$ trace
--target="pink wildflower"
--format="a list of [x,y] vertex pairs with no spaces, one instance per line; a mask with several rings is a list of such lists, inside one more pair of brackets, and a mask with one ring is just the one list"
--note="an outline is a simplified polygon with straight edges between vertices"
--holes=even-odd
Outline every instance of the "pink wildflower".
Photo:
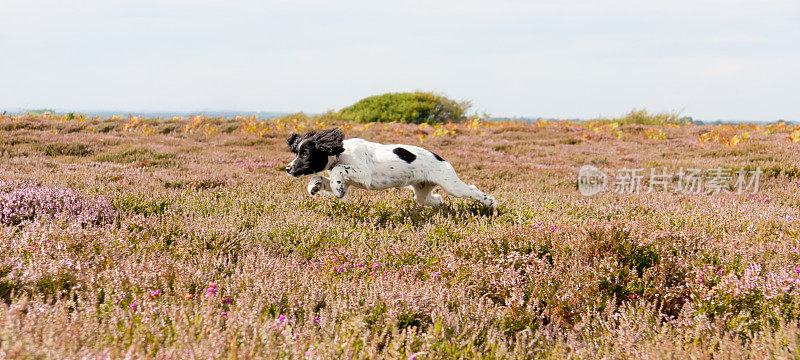
[[218,290],[217,288],[217,284],[213,282],[211,282],[206,290],[206,294],[205,298],[207,299],[210,297],[216,296]]

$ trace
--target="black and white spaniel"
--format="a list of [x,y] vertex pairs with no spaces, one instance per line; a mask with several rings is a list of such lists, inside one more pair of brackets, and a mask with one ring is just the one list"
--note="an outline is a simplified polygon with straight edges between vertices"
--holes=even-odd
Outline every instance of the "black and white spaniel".
[[432,193],[437,186],[452,196],[476,200],[488,207],[495,207],[495,199],[472,185],[465,184],[457,175],[452,165],[437,155],[420,147],[407,145],[389,145],[376,143],[357,138],[344,140],[344,134],[341,129],[336,128],[319,131],[310,131],[302,135],[294,133],[287,138],[288,149],[298,156],[286,166],[287,173],[295,177],[314,174],[327,170],[330,176],[313,175],[306,190],[312,195],[320,192],[335,196],[340,199],[344,197],[351,186],[362,189],[379,190],[390,188],[409,187],[413,189],[416,202],[421,205],[440,206],[443,202],[442,195]]

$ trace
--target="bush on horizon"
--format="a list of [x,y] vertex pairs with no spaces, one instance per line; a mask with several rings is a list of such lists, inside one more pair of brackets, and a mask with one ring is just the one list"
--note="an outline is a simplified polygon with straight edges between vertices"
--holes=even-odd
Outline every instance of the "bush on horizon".
[[612,118],[599,118],[591,120],[589,122],[612,123],[617,123],[621,125],[637,124],[638,125],[685,125],[693,121],[691,117],[682,117],[680,112],[671,112],[651,113],[644,109],[638,109],[634,108],[628,113],[620,117]]
[[397,122],[418,124],[425,123],[431,124],[463,121],[466,117],[466,112],[472,105],[467,101],[455,101],[444,96],[435,94],[431,92],[419,92],[393,93],[388,93],[365,98],[339,111],[342,120],[366,123],[373,122]]

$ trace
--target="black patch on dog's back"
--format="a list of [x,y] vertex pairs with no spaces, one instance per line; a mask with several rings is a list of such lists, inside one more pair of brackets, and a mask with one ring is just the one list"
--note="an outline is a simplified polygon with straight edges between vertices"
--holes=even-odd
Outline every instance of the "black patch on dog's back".
[[435,153],[431,152],[431,155],[432,153],[434,157],[439,161],[445,161],[445,160]]
[[393,153],[397,155],[399,158],[408,163],[409,163],[413,162],[416,158],[416,156],[412,153],[405,149],[401,147],[396,147],[398,148],[393,149]]

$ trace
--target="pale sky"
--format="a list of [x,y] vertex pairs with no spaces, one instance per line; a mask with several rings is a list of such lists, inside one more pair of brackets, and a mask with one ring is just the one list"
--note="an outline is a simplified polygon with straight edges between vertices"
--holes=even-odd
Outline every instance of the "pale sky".
[[210,109],[253,111],[319,112],[342,108],[364,97],[385,92],[433,90],[457,99],[471,99],[476,109],[498,116],[586,118],[621,115],[635,107],[654,111],[683,110],[682,114],[704,120],[800,120],[800,0],[695,0],[649,1],[620,0],[488,1],[453,0],[441,1],[272,1],[196,0],[129,1],[97,0],[78,1],[0,0],[0,108],[50,108],[84,110],[154,110],[183,111]]

